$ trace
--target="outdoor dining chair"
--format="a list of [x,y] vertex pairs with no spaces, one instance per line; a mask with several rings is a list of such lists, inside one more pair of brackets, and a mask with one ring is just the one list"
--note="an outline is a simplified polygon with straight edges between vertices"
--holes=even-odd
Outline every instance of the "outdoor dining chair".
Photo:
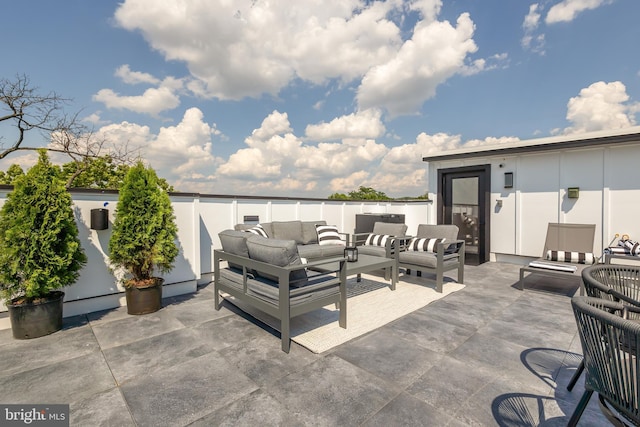
[[586,374],[585,381],[585,391],[571,417],[567,426],[576,426],[594,391],[598,394],[601,409],[606,418],[616,426],[621,426],[630,423],[640,426],[640,394],[638,376],[640,368],[640,324],[625,318],[631,312],[638,312],[638,308],[614,301],[586,296],[575,296],[571,301],[583,350]]
[[[586,268],[582,272],[582,278],[586,295],[592,297],[618,302],[636,307],[640,307],[640,266],[615,265],[607,264],[597,264]],[[572,391],[579,377],[584,369],[584,361],[582,361],[567,386],[567,390]],[[633,313],[629,313],[628,318],[635,321],[640,321],[640,314]]]

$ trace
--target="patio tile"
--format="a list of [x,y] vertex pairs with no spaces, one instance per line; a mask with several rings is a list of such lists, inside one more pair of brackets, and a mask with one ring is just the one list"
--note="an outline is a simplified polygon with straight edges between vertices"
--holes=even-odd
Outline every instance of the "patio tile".
[[258,388],[254,383],[228,363],[225,358],[214,352],[164,370],[137,378],[122,385],[121,390],[131,410],[134,420],[138,426],[186,425],[254,391]]
[[250,319],[234,314],[202,323],[194,326],[193,329],[197,334],[199,340],[203,342],[210,342],[215,343],[217,349],[221,349],[247,342],[264,337],[270,337],[269,341],[273,347],[280,349],[280,338],[278,333],[265,326],[264,328],[257,324],[255,320]]
[[[435,366],[420,377],[408,388],[406,392],[451,416],[459,411],[459,406],[480,390],[495,377],[494,371],[480,365],[475,369],[469,369],[467,362],[461,361],[445,355]],[[452,402],[457,402],[453,406]]]
[[388,383],[334,355],[330,354],[298,371],[264,387],[265,391],[282,403],[286,408],[309,425],[358,425],[368,419],[401,391]]
[[193,329],[181,329],[144,339],[120,346],[104,349],[104,356],[112,370],[114,376],[120,385],[139,375],[147,375],[183,363],[211,352],[217,349],[215,342],[200,340],[198,335]]
[[378,426],[382,427],[393,426],[446,426],[451,425],[463,427],[463,424],[442,413],[432,406],[405,393],[402,393],[363,424],[363,426]]
[[285,353],[281,350],[281,341],[275,337],[264,333],[252,339],[243,341],[220,350],[220,354],[239,371],[259,385],[263,386],[274,382],[289,374],[294,373],[322,357],[313,353],[292,341],[289,354]]
[[80,327],[68,330],[60,331],[46,336],[28,340],[17,340],[12,337],[10,328],[7,339],[2,348],[2,363],[0,367],[0,379],[24,371],[31,370],[35,367],[43,367],[81,356],[99,352],[100,348],[91,329],[87,327]]
[[160,335],[167,332],[186,327],[169,312],[164,308],[157,312],[144,315],[128,315],[120,319],[107,322],[101,322],[92,327],[101,348],[105,349],[122,345],[129,343],[155,335]]
[[[457,426],[518,425],[565,425],[584,390],[584,375],[571,393],[565,388],[581,359],[581,348],[565,284],[557,283],[547,291],[515,289],[520,266],[498,263],[466,267],[464,288],[370,333],[321,354],[314,354],[293,342],[290,354],[282,353],[279,333],[224,301],[221,311],[214,311],[212,286],[201,286],[195,294],[165,299],[163,310],[144,316],[127,315],[125,307],[64,319],[63,331],[33,340],[14,340],[9,329],[0,332],[0,402],[48,402],[53,395],[61,403],[71,403],[71,425],[268,425],[442,425]],[[594,397],[581,419],[580,426],[607,425]]]
[[118,388],[113,389],[97,394],[83,400],[75,402],[70,405],[70,426],[74,426],[83,427],[93,425],[115,426],[122,427],[135,425],[123,396]]
[[332,353],[338,356],[384,380],[402,387],[406,387],[441,360],[442,354],[431,351],[400,337],[388,328],[382,328],[351,342],[344,346],[339,347]]
[[521,359],[522,355],[528,348],[502,339],[479,333],[474,335],[453,351],[448,354],[475,369],[482,368],[492,371],[495,377],[499,378],[508,375],[511,380],[527,387],[526,389],[544,394],[549,393],[549,386],[526,366]]
[[173,314],[175,318],[179,320],[184,326],[191,327],[212,320],[227,316],[233,315],[234,313],[224,306],[219,310],[215,310],[213,299],[202,299],[204,300],[190,301],[184,305],[176,305],[166,306],[165,309]]
[[305,425],[296,416],[290,413],[285,407],[272,397],[260,390],[258,390],[242,397],[231,404],[219,409],[189,425],[191,427],[210,427],[217,426],[221,427],[246,426],[259,426],[264,427],[275,426],[298,426]]
[[77,401],[114,388],[116,384],[100,351],[83,356],[21,372],[0,379],[0,402],[7,403],[68,403]]
[[429,350],[439,353],[446,353],[456,348],[474,334],[475,330],[461,327],[450,323],[434,319],[429,316],[419,312],[414,312],[384,327],[390,328],[393,333],[405,339],[413,342]]

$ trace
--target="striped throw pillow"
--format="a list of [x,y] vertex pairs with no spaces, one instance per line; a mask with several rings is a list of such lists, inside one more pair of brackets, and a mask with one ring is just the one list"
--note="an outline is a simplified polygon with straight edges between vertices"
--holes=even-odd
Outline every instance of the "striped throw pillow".
[[596,259],[595,255],[592,253],[572,252],[564,251],[558,251],[548,250],[546,255],[546,259],[552,261],[567,262],[574,263],[587,264],[591,264],[595,263]]
[[251,228],[244,230],[244,231],[252,233],[260,236],[266,238],[268,238],[266,232],[262,226],[258,224],[258,225],[255,226]]
[[432,252],[437,252],[437,244],[443,242],[447,239],[443,238],[419,238],[415,237],[411,238],[406,249],[409,251]]
[[365,242],[365,245],[378,246],[382,246],[382,247],[386,246],[387,242],[393,243],[394,239],[389,235],[382,235],[370,233]]
[[318,237],[318,245],[328,245],[332,244],[345,245],[345,242],[342,240],[340,235],[336,226],[324,225],[316,225],[316,229]]

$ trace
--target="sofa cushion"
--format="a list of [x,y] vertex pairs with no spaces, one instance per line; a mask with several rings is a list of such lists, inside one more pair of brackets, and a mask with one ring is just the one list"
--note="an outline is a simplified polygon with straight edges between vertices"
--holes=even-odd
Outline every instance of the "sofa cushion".
[[316,228],[318,239],[318,245],[330,245],[335,244],[344,245],[345,243],[341,238],[337,226],[323,225],[317,225]]
[[437,244],[447,240],[443,238],[421,238],[413,237],[409,242],[406,249],[409,251],[426,252],[437,252]]
[[400,223],[393,223],[375,222],[373,228],[372,233],[382,235],[402,236],[406,235],[407,229],[407,225]]
[[280,221],[276,222],[272,222],[273,235],[268,236],[275,239],[284,240],[294,240],[298,244],[302,244],[304,240],[302,230],[302,221]]
[[[296,241],[292,240],[285,240],[264,238],[259,236],[251,236],[246,241],[247,248],[251,259],[280,267],[303,265],[298,252]],[[291,286],[302,286],[306,281],[307,276],[305,268],[291,272],[290,279]],[[279,280],[277,276],[255,270],[257,275],[277,282]]]
[[344,252],[345,246],[338,244],[325,245],[313,244],[309,244],[307,245],[299,245],[298,247],[299,255],[304,258],[310,261],[322,258],[336,257],[340,257],[344,256]]
[[[402,264],[409,264],[434,269],[437,267],[437,257],[435,253],[427,252],[406,251],[399,253],[399,262]],[[445,254],[443,257],[443,265],[446,267],[450,265],[455,265],[459,262],[459,258],[458,254]]]
[[[222,247],[223,251],[232,254],[244,257],[249,257],[249,254],[246,239],[252,235],[243,231],[229,230],[224,230],[218,234]],[[229,266],[233,268],[243,268],[241,266],[230,263]]]
[[326,225],[326,221],[323,220],[319,221],[302,221],[302,235],[303,239],[302,244],[305,245],[309,244],[318,243],[318,237],[316,229],[316,225]]

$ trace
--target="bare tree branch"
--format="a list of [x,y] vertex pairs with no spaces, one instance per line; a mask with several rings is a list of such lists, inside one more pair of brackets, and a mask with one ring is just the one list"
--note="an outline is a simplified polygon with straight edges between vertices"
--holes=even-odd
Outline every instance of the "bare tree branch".
[[70,103],[70,99],[64,98],[54,92],[40,94],[37,87],[32,86],[30,79],[25,75],[16,75],[15,79],[0,78],[0,115],[0,123],[9,124],[15,128],[16,134],[12,142],[6,145],[0,139],[0,161],[16,151],[34,151],[42,147],[24,145],[26,132],[39,131],[48,142],[47,150],[67,154],[78,166],[78,171],[67,184],[72,185],[73,179],[84,170],[81,165],[88,159],[104,156],[109,156],[115,163],[132,164],[135,159],[134,150],[130,150],[127,144],[109,144],[105,136],[97,134],[94,129],[82,123],[77,113],[70,115],[64,112],[64,107]]

